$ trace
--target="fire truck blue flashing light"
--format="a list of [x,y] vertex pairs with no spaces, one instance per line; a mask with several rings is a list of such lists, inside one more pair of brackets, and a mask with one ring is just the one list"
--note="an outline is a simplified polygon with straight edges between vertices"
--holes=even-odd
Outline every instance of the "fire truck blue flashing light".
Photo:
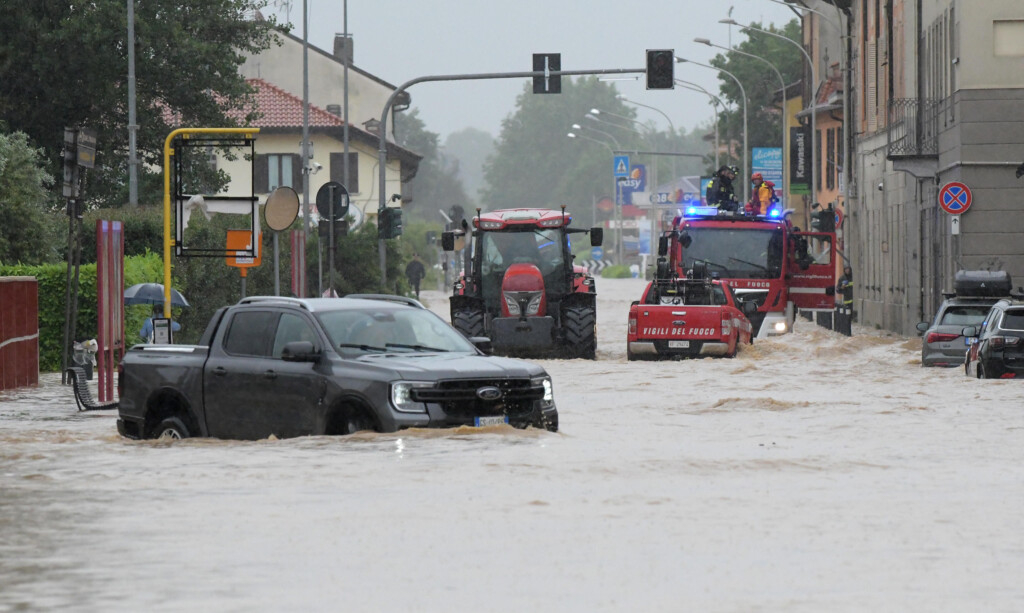
[[776,208],[774,208],[769,211],[769,216],[775,218],[781,217],[782,214],[780,210]]
[[713,206],[690,206],[686,208],[686,216],[717,216],[719,211],[717,207]]

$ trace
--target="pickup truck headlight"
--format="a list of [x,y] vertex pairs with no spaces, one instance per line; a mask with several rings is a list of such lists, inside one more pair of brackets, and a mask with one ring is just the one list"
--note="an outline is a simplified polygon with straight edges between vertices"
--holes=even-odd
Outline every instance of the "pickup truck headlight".
[[425,403],[412,400],[412,390],[415,388],[427,388],[434,387],[434,383],[422,382],[416,382],[400,381],[391,383],[390,394],[391,403],[395,409],[401,412],[416,413],[426,413],[427,409]]
[[553,389],[552,382],[550,376],[545,376],[533,379],[534,385],[542,385],[544,390],[544,395],[540,401],[542,408],[549,408],[554,406]]

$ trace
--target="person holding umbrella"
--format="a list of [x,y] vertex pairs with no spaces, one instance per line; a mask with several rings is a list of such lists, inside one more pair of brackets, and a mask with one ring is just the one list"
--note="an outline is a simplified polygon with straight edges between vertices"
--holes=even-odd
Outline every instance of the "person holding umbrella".
[[[154,328],[153,319],[163,319],[164,285],[157,283],[140,283],[127,288],[124,292],[124,306],[139,305],[152,305],[152,316],[146,319],[138,334],[147,343],[154,343]],[[171,296],[170,307],[190,307],[188,301],[176,290],[172,288],[170,292]],[[178,332],[181,328],[180,323],[171,320],[171,332]]]
[[[140,337],[147,343],[154,343],[154,325],[153,320],[163,318],[163,304],[152,304],[152,316],[145,320],[142,327],[139,332]],[[176,332],[180,331],[181,327],[179,323],[171,319],[170,323],[172,332]]]

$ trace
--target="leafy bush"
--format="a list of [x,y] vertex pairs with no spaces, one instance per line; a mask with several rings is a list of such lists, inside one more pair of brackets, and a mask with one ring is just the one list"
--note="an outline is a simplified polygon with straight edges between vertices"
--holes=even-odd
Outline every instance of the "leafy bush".
[[[38,280],[38,312],[40,363],[40,371],[60,371],[61,364],[66,298],[66,264],[48,264],[35,266],[22,265],[0,266],[0,276],[32,276]],[[82,265],[79,270],[79,290],[75,340],[82,340],[97,337],[97,313],[96,263]],[[125,258],[125,286],[159,279],[162,268],[162,259],[155,254],[149,253],[145,255]],[[137,341],[137,332],[151,312],[151,308],[127,307],[125,313],[125,329],[126,345],[130,346]]]
[[628,266],[624,265],[612,265],[607,267],[601,272],[601,276],[605,278],[629,278],[633,276]]

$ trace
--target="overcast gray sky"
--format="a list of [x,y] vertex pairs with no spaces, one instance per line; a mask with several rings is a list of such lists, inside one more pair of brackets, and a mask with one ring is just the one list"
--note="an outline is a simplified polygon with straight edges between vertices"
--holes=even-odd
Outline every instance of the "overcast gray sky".
[[[673,48],[677,55],[705,63],[720,51],[692,41],[697,36],[727,47],[731,28],[718,23],[733,6],[732,17],[741,23],[762,22],[780,25],[795,17],[790,8],[765,0],[647,0],[638,3],[618,0],[347,0],[348,30],[353,35],[354,65],[396,86],[423,75],[532,71],[532,53],[561,53],[562,70],[644,68],[646,49]],[[515,109],[515,100],[526,80],[504,80],[422,83],[408,89],[427,129],[442,137],[469,126],[499,135],[502,120]],[[658,108],[669,116],[676,127],[689,129],[713,115],[706,96],[689,90],[647,91],[643,78],[615,82],[624,97]],[[331,51],[335,32],[344,31],[343,0],[308,0],[310,44]],[[676,64],[676,78],[694,81],[717,93],[717,73],[711,69]],[[303,0],[292,0],[290,15],[294,36],[302,37]],[[653,121],[661,129],[667,127],[663,115],[640,107],[640,121]],[[270,12],[287,22],[281,0],[271,0]],[[743,34],[732,27],[732,43],[742,40]]]

